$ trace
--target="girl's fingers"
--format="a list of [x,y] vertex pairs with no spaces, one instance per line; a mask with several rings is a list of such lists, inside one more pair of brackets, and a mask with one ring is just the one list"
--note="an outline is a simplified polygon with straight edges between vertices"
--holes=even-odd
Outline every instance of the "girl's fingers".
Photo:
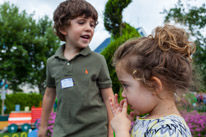
[[115,94],[114,99],[114,107],[115,107],[117,112],[121,112],[122,111],[122,107],[121,109],[119,102],[118,101],[118,96],[119,95]]
[[122,109],[122,113],[127,115],[127,105],[128,107],[126,99],[124,99],[123,108]]
[[116,115],[116,108],[114,106],[112,98],[109,97],[109,101],[110,107],[114,116]]
[[[118,96],[116,93],[114,96],[114,104],[112,98],[109,98],[110,106],[111,109],[114,116],[115,116],[123,111],[123,109],[124,105],[122,104],[126,104],[126,114],[127,112],[127,108],[128,104],[127,106],[127,100],[125,99],[121,100],[119,105],[118,100]],[[125,113],[124,111],[123,113]]]
[[120,107],[123,108],[123,105],[125,100],[124,99],[120,101]]
[[119,109],[118,96],[116,93],[114,96],[114,104],[117,110],[118,107]]
[[133,111],[129,113],[131,114],[128,115],[128,118],[132,121],[133,121],[135,114]]

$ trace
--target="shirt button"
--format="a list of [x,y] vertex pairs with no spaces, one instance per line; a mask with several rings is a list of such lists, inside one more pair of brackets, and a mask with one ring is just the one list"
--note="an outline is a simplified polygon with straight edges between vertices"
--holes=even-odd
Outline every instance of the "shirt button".
[[67,63],[68,67],[70,64],[68,61]]

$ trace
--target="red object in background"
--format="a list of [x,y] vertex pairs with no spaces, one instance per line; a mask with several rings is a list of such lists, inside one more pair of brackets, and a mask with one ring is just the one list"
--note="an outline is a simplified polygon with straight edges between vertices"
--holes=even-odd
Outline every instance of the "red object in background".
[[11,124],[15,124],[20,125],[26,123],[31,124],[31,112],[11,112],[8,119],[8,123]]
[[32,107],[31,111],[27,112],[22,111],[18,112],[13,111],[13,112],[10,113],[8,120],[8,124],[15,124],[20,125],[25,123],[32,124],[36,122],[36,120],[40,118],[41,116],[42,108],[40,107],[34,108],[36,107]]
[[32,107],[31,111],[31,115],[32,119],[31,118],[31,123],[35,123],[37,119],[39,119],[41,116],[42,109],[43,108],[39,107],[34,108],[36,107]]

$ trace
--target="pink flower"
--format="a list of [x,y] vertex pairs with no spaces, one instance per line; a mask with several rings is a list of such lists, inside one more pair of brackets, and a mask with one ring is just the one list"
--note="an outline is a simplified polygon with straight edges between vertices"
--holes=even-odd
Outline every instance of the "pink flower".
[[[53,135],[53,129],[55,121],[56,115],[56,113],[54,112],[52,112],[49,119],[48,123],[47,132],[47,136],[50,137]],[[38,119],[37,122],[37,128],[39,128],[40,120],[42,119]]]
[[196,111],[192,111],[194,112],[182,112],[182,116],[183,116],[187,124],[190,129],[193,136],[199,136],[206,135],[206,113],[199,113]]

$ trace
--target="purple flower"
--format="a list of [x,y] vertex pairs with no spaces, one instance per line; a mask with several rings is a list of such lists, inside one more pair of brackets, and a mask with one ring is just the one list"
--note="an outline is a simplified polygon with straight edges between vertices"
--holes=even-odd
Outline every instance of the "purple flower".
[[196,111],[192,111],[194,112],[183,112],[181,113],[185,120],[187,124],[190,129],[193,136],[201,136],[206,135],[206,113],[199,113]]
[[[50,115],[50,117],[48,123],[47,132],[47,136],[50,137],[53,135],[53,129],[55,121],[56,115],[55,111],[54,113],[53,111]],[[37,124],[37,128],[39,128],[40,120],[42,119],[38,119]]]

